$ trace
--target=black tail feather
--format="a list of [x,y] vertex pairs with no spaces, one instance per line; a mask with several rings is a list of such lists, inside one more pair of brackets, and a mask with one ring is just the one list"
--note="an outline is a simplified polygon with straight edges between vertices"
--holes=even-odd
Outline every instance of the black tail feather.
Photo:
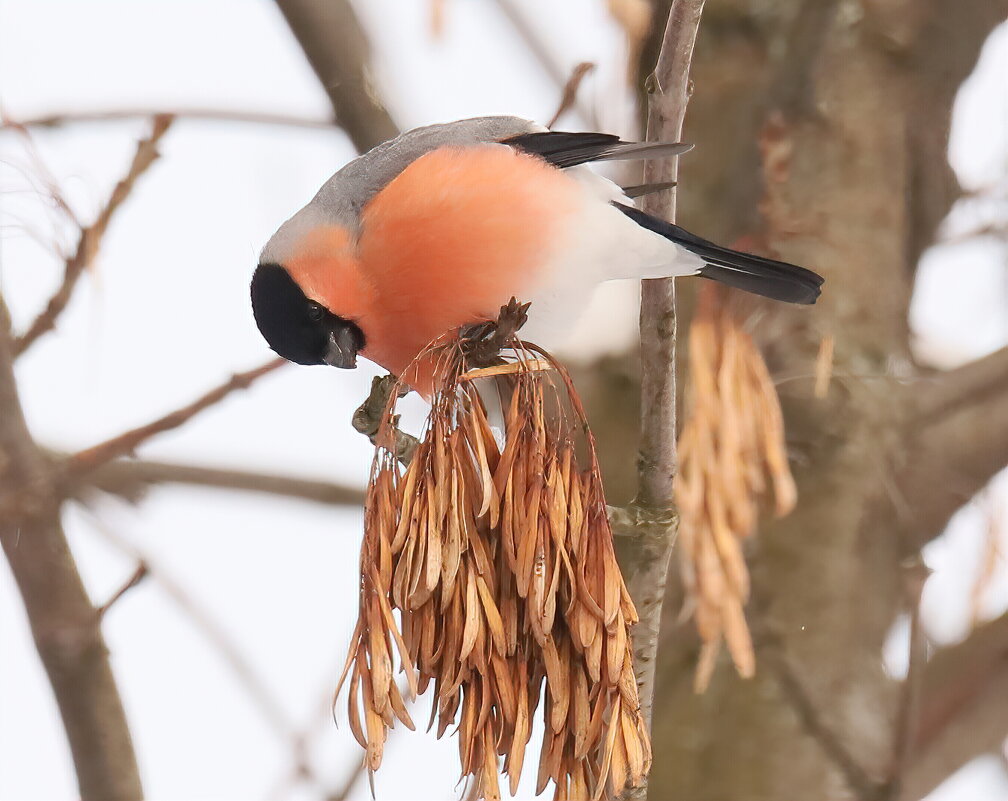
[[703,277],[715,280],[728,286],[780,301],[804,304],[814,304],[819,295],[824,279],[814,272],[798,266],[726,248],[694,235],[682,228],[651,216],[633,207],[618,203],[613,204],[642,227],[659,234],[703,258],[707,264],[698,273]]

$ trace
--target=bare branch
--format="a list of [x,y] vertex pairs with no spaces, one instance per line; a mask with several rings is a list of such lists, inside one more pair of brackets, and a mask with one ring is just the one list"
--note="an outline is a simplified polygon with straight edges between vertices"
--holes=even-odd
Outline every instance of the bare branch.
[[[633,536],[622,538],[619,551],[628,572],[628,587],[641,618],[633,632],[634,658],[642,712],[650,728],[655,684],[656,656],[668,570],[677,527],[673,504],[673,479],[676,467],[675,352],[676,330],[674,282],[671,278],[643,281],[640,323],[642,381],[641,439],[637,498],[630,512],[636,518]],[[689,95],[689,73],[696,36],[704,4],[703,0],[675,0],[672,4],[655,70],[647,83],[649,106],[647,140],[679,141]],[[649,196],[644,203],[645,211],[671,221],[675,215],[675,188]],[[649,162],[645,170],[644,183],[676,181],[677,159],[659,162]],[[647,798],[647,785],[629,791],[628,798],[639,799]]]
[[[1008,352],[1007,348],[935,379],[931,390],[917,389],[918,399],[907,424],[903,441],[906,455],[895,477],[897,496],[893,503],[901,510],[900,521],[910,548],[917,547],[942,533],[952,514],[984,487],[991,478],[1008,463]],[[923,464],[934,466],[926,470],[918,469]]]
[[54,328],[57,319],[69,302],[76,284],[81,275],[92,263],[99,250],[102,239],[114,214],[130,194],[137,180],[158,157],[157,145],[172,123],[171,116],[160,115],[153,119],[151,133],[139,142],[127,174],[115,186],[108,200],[92,224],[81,230],[77,247],[73,255],[66,261],[62,283],[43,310],[24,333],[14,340],[13,351],[15,357],[21,354],[41,336]]
[[563,89],[562,95],[556,111],[551,119],[547,124],[547,128],[552,129],[562,115],[572,108],[577,101],[579,88],[586,75],[595,69],[596,65],[591,62],[582,62],[574,67]]
[[362,776],[365,774],[367,766],[366,758],[361,758],[360,762],[350,774],[346,778],[341,786],[337,791],[333,793],[327,801],[344,801],[349,798],[350,794]]
[[979,627],[963,642],[935,653],[923,672],[921,706],[912,756],[904,773],[900,800],[911,801],[926,796],[945,779],[976,756],[1000,747],[1008,733],[1008,614]]
[[295,729],[288,719],[281,703],[272,693],[267,684],[257,673],[254,667],[228,633],[226,628],[212,617],[186,592],[184,588],[144,553],[123,536],[111,529],[93,513],[91,517],[94,527],[94,531],[118,550],[130,556],[146,568],[146,573],[165,593],[228,666],[264,719],[280,740],[291,743],[296,737]]
[[89,600],[61,526],[59,502],[49,462],[31,439],[23,416],[14,376],[9,314],[0,297],[0,540],[24,604],[36,647],[51,684],[69,743],[83,801],[135,801],[143,795],[130,733],[101,632],[98,613]]
[[60,127],[72,124],[114,122],[141,118],[164,117],[179,119],[231,122],[317,129],[331,129],[338,127],[335,118],[331,119],[304,117],[266,112],[192,107],[182,107],[173,109],[118,108],[100,110],[61,112],[19,119],[15,121],[4,119],[0,121],[0,130]]
[[249,471],[127,459],[118,459],[104,464],[78,477],[66,491],[75,496],[94,489],[135,501],[151,486],[162,484],[183,484],[193,486],[264,493],[332,505],[361,506],[364,499],[364,490],[323,481]]
[[368,38],[355,13],[349,0],[276,0],[280,9],[332,103],[339,124],[345,130],[358,151],[363,152],[399,134],[398,128],[377,95],[370,76],[371,60]]
[[951,370],[929,376],[916,382],[911,389],[912,413],[917,424],[931,421],[968,403],[976,403],[992,393],[1008,391],[1008,345],[986,356]]
[[[495,0],[497,6],[515,31],[525,43],[529,52],[550,78],[558,89],[563,89],[568,81],[567,69],[554,55],[551,48],[513,0]],[[598,128],[597,114],[575,96],[573,106],[591,128]]]
[[67,461],[67,468],[72,480],[89,471],[116,458],[133,453],[138,446],[154,436],[181,426],[198,413],[214,405],[236,390],[247,389],[254,381],[287,363],[281,358],[277,358],[257,368],[232,375],[230,379],[202,396],[195,401],[152,422],[129,431],[72,455]]
[[[341,786],[332,790],[316,772],[311,762],[309,744],[310,731],[298,731],[288,718],[280,701],[274,694],[224,626],[195,601],[178,581],[157,564],[152,564],[150,557],[120,534],[109,527],[95,515],[91,515],[95,532],[119,550],[137,560],[139,565],[133,580],[115,595],[108,605],[144,575],[148,575],[176,606],[228,666],[252,702],[279,740],[286,743],[290,749],[293,765],[290,778],[295,784],[298,779],[306,779],[320,788],[323,798],[336,800],[344,798],[360,776],[360,770],[355,768]],[[321,720],[331,720],[330,691],[326,691],[326,702]],[[287,791],[293,782],[285,779],[280,791]]]
[[104,604],[97,608],[98,618],[102,619],[112,606],[116,603],[130,590],[139,584],[149,573],[149,569],[146,563],[142,560],[140,560],[135,570],[123,585],[114,592]]

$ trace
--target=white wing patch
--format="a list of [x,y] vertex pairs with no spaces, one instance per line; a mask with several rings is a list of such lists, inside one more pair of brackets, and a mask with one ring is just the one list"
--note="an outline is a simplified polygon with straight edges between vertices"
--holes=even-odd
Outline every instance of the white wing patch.
[[528,322],[521,332],[524,337],[547,348],[567,339],[570,331],[590,301],[594,288],[601,283],[613,280],[670,277],[696,274],[703,265],[701,258],[659,235],[640,226],[612,205],[613,201],[634,206],[618,185],[585,166],[577,166],[564,171],[583,188],[581,207],[564,222],[565,230],[558,236],[553,249],[544,266],[544,280],[532,299]]

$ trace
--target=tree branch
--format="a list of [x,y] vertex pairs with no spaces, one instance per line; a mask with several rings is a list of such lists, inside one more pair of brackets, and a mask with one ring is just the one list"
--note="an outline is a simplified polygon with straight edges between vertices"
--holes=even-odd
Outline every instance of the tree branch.
[[[642,382],[641,437],[637,496],[630,511],[635,523],[632,537],[624,537],[619,549],[628,573],[628,587],[641,618],[633,632],[634,655],[642,712],[650,728],[655,686],[656,656],[668,570],[677,527],[673,504],[673,478],[676,470],[675,357],[676,326],[673,279],[643,281],[640,325]],[[688,100],[690,65],[704,2],[700,0],[675,0],[671,6],[661,49],[655,69],[647,84],[649,110],[647,140],[679,141]],[[643,208],[649,213],[671,221],[675,218],[675,188],[647,197]],[[677,159],[659,162],[649,162],[645,170],[644,183],[676,181]],[[647,785],[629,791],[628,798],[642,799],[647,797]]]
[[1000,747],[1008,733],[1008,614],[977,628],[964,642],[936,652],[923,671],[921,703],[912,756],[903,775],[901,801],[913,801],[928,794],[949,776],[976,756]]
[[545,127],[552,129],[563,115],[575,105],[578,99],[578,92],[581,83],[587,74],[593,71],[597,65],[591,62],[581,62],[573,68],[568,79],[563,88],[560,101],[554,114]]
[[[564,65],[557,59],[549,45],[513,0],[495,0],[496,5],[513,29],[527,46],[528,51],[558,89],[564,90],[568,80],[568,72]],[[578,112],[591,129],[598,128],[597,114],[576,95],[572,99],[572,106]]]
[[931,389],[919,389],[903,439],[906,456],[895,477],[896,493],[895,503],[901,511],[900,520],[910,548],[917,548],[943,532],[950,517],[1008,463],[1008,352],[1007,348],[933,379]]
[[304,128],[331,129],[338,126],[335,119],[324,119],[255,111],[190,107],[182,107],[174,109],[148,109],[127,107],[98,110],[88,110],[48,114],[14,120],[0,118],[0,130],[24,130],[41,127],[45,128],[60,127],[77,123],[115,122],[140,118],[161,117],[271,125]]
[[249,471],[128,459],[118,459],[99,466],[93,470],[77,477],[73,484],[64,488],[68,494],[76,496],[91,490],[99,490],[133,501],[138,500],[150,486],[169,483],[220,489],[256,492],[333,505],[362,506],[364,498],[363,490],[329,482]]
[[399,129],[378,97],[370,77],[370,49],[368,37],[348,0],[277,0],[277,4],[332,103],[338,123],[344,129],[360,153],[398,135]]
[[21,354],[41,336],[54,328],[57,319],[69,302],[78,279],[92,263],[99,250],[103,236],[114,214],[130,194],[137,180],[153,163],[158,157],[157,145],[172,123],[173,117],[161,114],[153,119],[151,134],[139,141],[133,159],[125,177],[116,184],[108,200],[92,224],[81,230],[75,253],[65,262],[64,275],[61,284],[44,309],[36,318],[25,332],[14,340],[12,349],[15,357]]
[[1008,392],[1008,345],[995,352],[954,369],[932,375],[915,382],[911,389],[912,416],[918,424],[932,421],[940,416],[961,408],[964,404],[975,403],[994,393]]
[[[947,151],[952,104],[960,86],[974,68],[982,46],[989,33],[1008,16],[1008,0],[926,0],[919,3],[912,14],[901,15],[919,21],[910,49],[906,73],[910,88],[907,128],[910,181],[908,192],[910,223],[907,258],[908,266],[912,274],[922,252],[933,240],[935,230],[962,191],[948,162]],[[893,4],[877,3],[881,9]],[[902,37],[888,36],[891,41]]]
[[143,794],[130,733],[100,628],[100,619],[85,590],[61,526],[59,502],[49,462],[34,443],[25,423],[14,376],[9,314],[0,297],[0,540],[24,603],[36,647],[51,684],[71,750],[81,796],[86,801],[137,801]]
[[232,375],[230,379],[202,396],[195,401],[152,422],[129,431],[70,456],[67,461],[67,469],[71,482],[78,479],[80,475],[112,460],[134,452],[139,445],[154,436],[182,425],[198,413],[214,405],[236,390],[245,389],[258,379],[286,363],[283,358],[277,358],[257,368]]
[[323,782],[313,769],[303,736],[290,721],[283,705],[225,627],[202,607],[177,581],[122,535],[114,531],[92,514],[95,532],[119,550],[135,559],[141,567],[134,576],[148,575],[160,588],[229,668],[253,705],[278,739],[289,748],[297,775],[305,777],[322,786]]
[[106,613],[132,589],[141,583],[149,574],[149,567],[141,558],[131,576],[110,596],[108,600],[96,609],[99,618],[103,619]]
[[793,710],[803,729],[821,748],[840,773],[857,798],[863,801],[879,798],[884,787],[870,776],[854,757],[839,736],[826,724],[798,676],[792,668],[780,647],[770,647],[761,652],[764,662],[773,673],[782,694]]

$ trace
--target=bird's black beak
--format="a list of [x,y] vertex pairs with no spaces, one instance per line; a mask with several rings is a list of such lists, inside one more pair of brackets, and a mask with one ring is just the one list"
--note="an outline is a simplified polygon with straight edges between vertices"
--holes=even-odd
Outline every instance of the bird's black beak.
[[351,328],[343,325],[330,331],[328,343],[323,358],[324,363],[338,368],[351,369],[356,367],[357,345],[357,338]]

